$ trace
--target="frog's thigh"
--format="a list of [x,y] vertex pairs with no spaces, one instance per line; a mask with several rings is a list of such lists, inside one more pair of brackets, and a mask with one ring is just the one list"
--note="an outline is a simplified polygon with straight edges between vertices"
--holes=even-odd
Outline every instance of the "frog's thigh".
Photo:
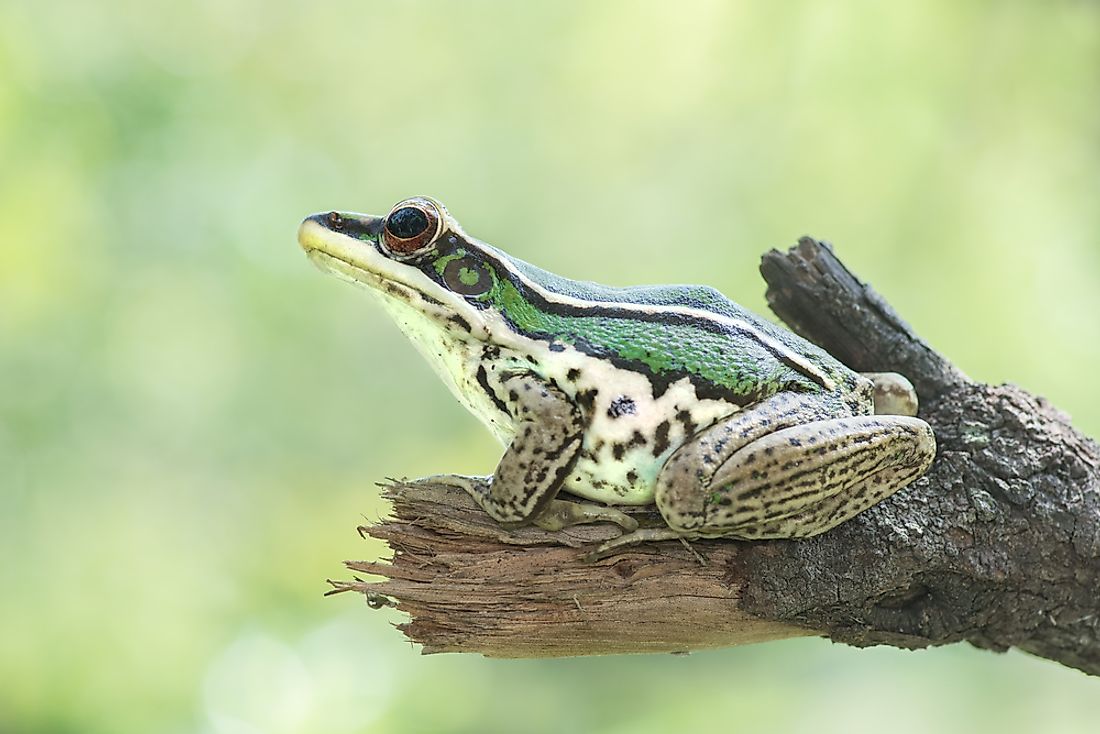
[[770,433],[743,445],[708,476],[670,458],[659,481],[655,501],[670,527],[686,534],[751,538],[784,538],[813,536],[842,523],[910,483],[927,469],[935,454],[935,439],[929,426],[919,419],[900,416],[859,416],[811,422]]

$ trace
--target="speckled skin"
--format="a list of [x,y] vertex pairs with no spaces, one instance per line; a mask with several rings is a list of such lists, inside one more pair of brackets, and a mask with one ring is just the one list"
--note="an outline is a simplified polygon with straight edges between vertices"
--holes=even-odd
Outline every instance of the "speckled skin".
[[466,235],[440,204],[423,197],[398,204],[404,220],[426,222],[421,239],[398,239],[381,218],[341,213],[315,215],[302,223],[299,241],[320,267],[371,289],[464,405],[481,418],[507,448],[489,484],[461,477],[431,478],[464,487],[497,521],[510,526],[535,522],[548,528],[608,519],[632,531],[634,521],[614,509],[554,499],[561,489],[587,499],[616,504],[655,504],[669,525],[667,531],[641,530],[605,545],[599,552],[658,537],[800,538],[823,532],[897,491],[925,471],[936,449],[930,427],[912,416],[874,415],[876,395],[902,395],[888,403],[916,407],[911,388],[887,375],[869,379],[852,372],[821,349],[743,309],[712,289],[696,286],[614,288],[565,279],[516,260]]

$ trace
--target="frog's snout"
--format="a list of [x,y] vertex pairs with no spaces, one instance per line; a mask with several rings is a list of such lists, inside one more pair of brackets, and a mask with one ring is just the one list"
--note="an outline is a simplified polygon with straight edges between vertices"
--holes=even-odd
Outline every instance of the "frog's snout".
[[298,232],[298,241],[305,250],[317,249],[316,238],[326,231],[340,233],[355,239],[374,240],[380,235],[384,226],[384,219],[370,215],[344,212],[331,211],[311,215],[301,222]]

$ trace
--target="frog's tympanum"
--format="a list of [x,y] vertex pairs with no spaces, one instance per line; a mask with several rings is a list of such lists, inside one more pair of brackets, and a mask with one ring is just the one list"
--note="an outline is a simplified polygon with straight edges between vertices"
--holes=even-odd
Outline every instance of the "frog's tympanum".
[[[300,225],[299,242],[317,266],[372,291],[456,396],[507,447],[491,478],[442,475],[424,480],[463,488],[494,519],[508,528],[532,524],[554,531],[578,523],[609,521],[626,531],[594,551],[597,557],[632,543],[677,538],[774,539],[812,537],[844,522],[909,484],[928,468],[936,450],[929,424],[916,418],[916,398],[911,385],[900,374],[856,374],[820,348],[740,307],[712,288],[699,286],[647,286],[618,288],[564,278],[517,259],[466,234],[440,203],[423,196],[399,202],[384,218],[337,211],[310,216]],[[655,504],[667,527],[638,529],[636,521],[611,505]],[[587,501],[563,500],[562,492]]]

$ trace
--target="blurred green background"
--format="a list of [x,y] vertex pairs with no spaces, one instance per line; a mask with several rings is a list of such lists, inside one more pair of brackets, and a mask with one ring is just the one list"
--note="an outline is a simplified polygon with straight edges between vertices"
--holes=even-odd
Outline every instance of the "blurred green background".
[[853,3],[160,2],[10,0],[0,5],[0,686],[0,732],[216,734],[425,731],[636,732],[773,729],[796,731],[1095,731],[1100,717],[1100,686],[1079,673],[1016,653],[998,656],[963,646],[913,653],[800,640],[695,655],[513,662],[454,655],[423,658],[390,625],[399,619],[348,595],[323,600],[326,577],[347,577],[339,561],[384,553],[355,534],[356,523],[384,512],[372,482],[390,475],[488,471],[500,449],[454,401],[370,298],[316,272],[294,242],[301,216],[330,208],[382,213],[408,194],[436,194],[473,234],[558,273],[617,284],[703,281],[764,312],[758,255],[807,233],[834,241],[843,259],[884,293],[924,336],[978,380],[1015,382],[1050,398],[1094,436],[1100,425],[1100,167],[1100,4],[1082,1]]

